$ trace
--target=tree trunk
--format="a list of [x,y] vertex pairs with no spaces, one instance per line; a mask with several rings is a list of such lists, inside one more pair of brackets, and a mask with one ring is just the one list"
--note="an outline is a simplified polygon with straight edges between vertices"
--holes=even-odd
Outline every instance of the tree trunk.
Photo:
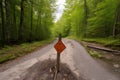
[[119,14],[120,6],[120,2],[118,6],[116,9],[115,20],[113,28],[113,35],[114,39],[117,34],[117,29],[119,18]]
[[2,5],[3,0],[0,0],[0,5],[1,11],[2,23],[2,37],[1,41],[2,47],[4,47],[5,41],[5,31],[4,27],[5,27],[4,15],[3,4]]
[[21,8],[20,21],[18,33],[18,40],[20,40],[20,42],[23,41],[23,28],[24,16],[24,0],[21,0]]
[[113,28],[113,36],[115,39],[116,34],[116,30],[118,18],[118,9],[116,9],[115,20],[115,22]]
[[13,16],[14,20],[14,26],[16,30],[16,13],[15,4],[13,8],[14,10]]
[[29,37],[31,43],[33,36],[32,35],[33,23],[33,4],[32,0],[31,1],[31,21],[30,34],[30,39]]
[[85,31],[84,35],[86,38],[86,33],[87,25],[88,13],[87,1],[85,0],[84,1],[84,15],[85,13],[84,20],[84,26],[85,24],[84,28],[85,26]]
[[12,28],[14,29],[11,30],[12,32],[11,31],[12,35],[11,33],[12,38],[12,42],[15,43],[17,40],[17,29],[16,16],[16,5],[14,3],[13,8],[13,24],[12,22],[13,26]]
[[84,0],[84,7],[85,19],[85,23],[87,23],[88,13],[88,9],[86,0]]
[[38,10],[38,17],[37,21],[36,32],[37,38],[35,39],[40,40],[40,36],[41,38],[40,33],[41,21],[41,12],[42,11]]
[[9,6],[10,8],[9,3],[8,1],[10,0],[5,0],[5,5],[6,17],[6,28],[5,26],[6,34],[6,39],[7,43],[9,43],[10,37],[10,13],[9,9],[10,11]]

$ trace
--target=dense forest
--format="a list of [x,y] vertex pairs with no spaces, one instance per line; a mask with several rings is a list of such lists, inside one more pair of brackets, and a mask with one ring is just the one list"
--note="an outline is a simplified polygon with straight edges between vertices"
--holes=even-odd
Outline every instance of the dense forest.
[[120,38],[120,0],[66,0],[66,3],[64,12],[60,20],[56,23],[54,28],[53,30],[55,31],[54,34],[61,33],[59,32],[63,33],[63,36],[69,36],[71,35],[84,38],[105,38],[109,37],[116,38]]
[[39,41],[44,40],[51,37],[52,33],[55,36],[59,34],[57,33],[62,33],[62,34],[64,37],[69,36],[74,36],[84,38],[104,38],[111,37],[117,39],[119,39],[120,37],[120,0],[66,0],[65,7],[62,17],[55,23],[54,20],[55,15],[54,13],[56,9],[56,0],[0,0],[0,46],[3,47],[4,47],[4,45],[12,44],[16,44],[26,42]]
[[54,18],[53,13],[55,9],[54,7],[55,5],[55,0],[0,0],[0,46],[2,46],[10,44],[15,44],[25,42],[30,42],[39,40],[43,40],[49,38],[51,33],[50,29],[53,24],[53,22]]
[[58,34],[62,33],[62,37],[65,37],[74,39],[78,41],[81,41],[92,42],[100,44],[103,46],[111,48],[115,50],[120,50],[120,0],[65,0],[64,8],[62,16],[58,19],[57,18],[57,10],[59,14],[61,11],[59,13],[59,6],[62,4],[57,4],[58,1],[63,2],[63,0],[0,0],[0,64],[5,62],[25,55],[39,48],[40,47],[50,43],[51,42],[58,36]]

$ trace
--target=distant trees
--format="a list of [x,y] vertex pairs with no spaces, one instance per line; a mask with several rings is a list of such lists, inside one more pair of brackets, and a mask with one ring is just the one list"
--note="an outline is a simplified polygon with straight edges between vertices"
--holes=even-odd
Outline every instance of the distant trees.
[[14,44],[24,42],[31,42],[37,40],[43,40],[49,38],[51,34],[50,29],[53,24],[53,16],[54,8],[55,0],[11,0],[0,0],[0,46],[4,47],[2,46],[9,44]]
[[[61,30],[57,30],[60,32],[63,32],[65,28],[71,30],[68,32],[70,35],[74,35],[78,37],[95,37],[111,37],[120,38],[120,1],[118,0],[76,0],[72,1],[70,0],[66,0],[66,8],[63,15],[60,20],[56,23],[56,28],[61,27]],[[59,23],[62,23],[62,25],[60,26],[59,27]],[[65,32],[64,34],[66,34]]]

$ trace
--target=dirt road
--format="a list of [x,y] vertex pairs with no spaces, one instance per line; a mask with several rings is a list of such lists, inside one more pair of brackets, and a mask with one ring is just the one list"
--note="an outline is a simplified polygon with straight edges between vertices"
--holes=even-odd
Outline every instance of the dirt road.
[[[73,40],[67,39],[63,39],[63,41],[67,47],[61,55],[61,63],[67,64],[72,72],[78,77],[82,77],[85,80],[120,80],[120,77],[117,76],[109,71],[109,69],[104,67],[91,57],[84,48],[84,47],[77,42]],[[33,69],[32,67],[37,68],[34,65],[35,65],[39,62],[39,63],[42,62],[47,59],[56,59],[56,52],[54,48],[53,47],[56,42],[55,40],[53,43],[39,50],[28,55],[24,57],[11,62],[8,62],[7,64],[0,66],[0,80],[24,80],[25,75],[28,74],[30,69]]]

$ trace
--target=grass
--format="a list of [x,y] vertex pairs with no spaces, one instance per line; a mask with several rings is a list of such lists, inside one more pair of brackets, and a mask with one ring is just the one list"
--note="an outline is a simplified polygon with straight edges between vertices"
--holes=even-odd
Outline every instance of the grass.
[[120,50],[120,39],[108,38],[85,38],[87,39],[82,39],[82,41],[90,42],[97,43],[101,44],[107,47],[109,47],[115,49]]
[[93,50],[89,50],[89,54],[93,57],[98,58],[102,58],[103,56],[102,57],[101,53],[98,52]]
[[101,44],[107,47],[109,47],[115,49],[120,50],[120,39],[110,38],[78,38],[71,36],[67,38],[69,38],[75,39],[75,40],[79,41],[83,41],[88,42]]
[[[86,49],[91,56],[95,58],[102,58],[103,57],[102,54],[96,51],[92,50],[86,48]],[[72,36],[70,36],[66,38],[68,38],[73,39],[79,42],[82,41],[83,41],[83,39]],[[88,41],[89,41],[89,40],[88,39]]]
[[47,44],[48,44],[53,41],[53,39],[49,39],[49,40],[40,41],[31,43],[24,43],[19,45],[7,46],[3,47],[5,48],[0,49],[0,64],[5,62],[16,58],[19,57],[23,56],[29,53],[34,51],[39,48]]

